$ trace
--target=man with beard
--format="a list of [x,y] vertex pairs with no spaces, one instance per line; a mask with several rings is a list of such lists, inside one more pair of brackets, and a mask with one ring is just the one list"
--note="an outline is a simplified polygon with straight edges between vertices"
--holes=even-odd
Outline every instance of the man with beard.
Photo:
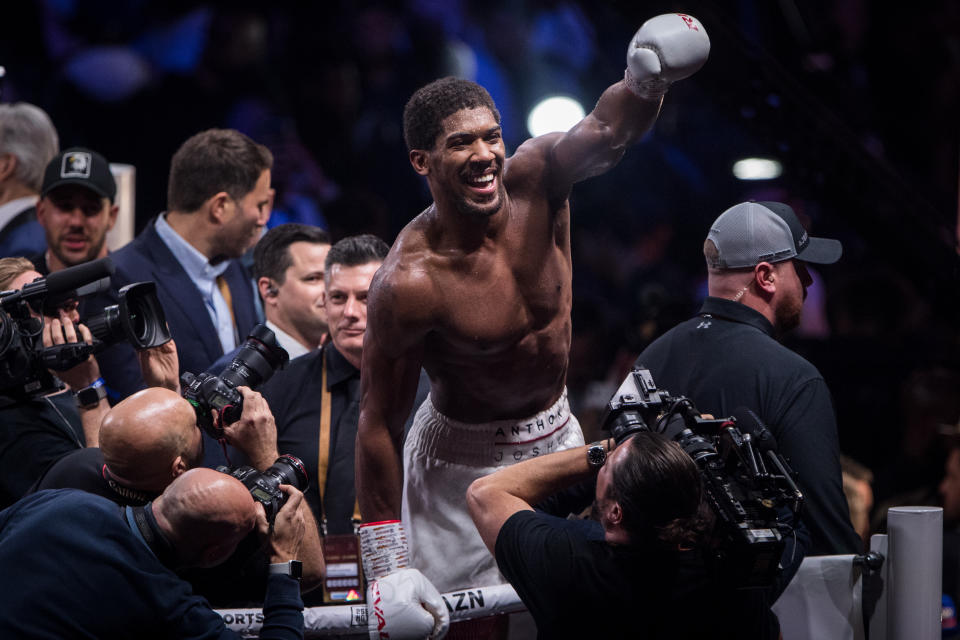
[[44,229],[47,245],[47,251],[31,258],[38,271],[44,275],[107,256],[106,234],[116,223],[118,208],[114,203],[116,184],[106,159],[98,153],[84,148],[72,148],[58,155],[48,164],[45,171],[40,200],[37,205],[37,220]]
[[[601,638],[690,639],[779,638],[777,620],[769,608],[769,595],[762,589],[738,589],[732,577],[717,569],[712,545],[717,544],[697,465],[681,446],[658,433],[638,432],[617,443],[611,438],[586,446],[529,459],[474,481],[468,490],[466,503],[483,540],[537,623],[538,638]],[[549,515],[533,508],[556,491],[580,483],[594,483],[594,519],[573,521]],[[689,615],[693,605],[698,615]]]
[[[183,143],[172,158],[168,184],[167,211],[154,218],[132,242],[111,255],[116,271],[112,279],[113,295],[99,301],[104,305],[117,303],[116,291],[126,284],[143,281],[156,281],[158,296],[177,347],[181,372],[203,372],[217,359],[240,344],[257,322],[257,309],[249,274],[238,259],[257,242],[269,218],[273,194],[271,187],[272,152],[235,129],[211,129],[196,134]],[[113,397],[121,399],[145,386],[137,371],[135,354],[129,344],[120,343],[105,350],[100,356],[104,377]]]
[[[584,444],[581,429],[569,410],[565,385],[571,334],[570,192],[575,183],[610,169],[652,126],[669,83],[692,75],[706,60],[710,44],[702,24],[688,15],[669,14],[646,21],[629,45],[625,78],[605,90],[593,111],[567,133],[553,133],[528,140],[506,159],[499,114],[489,94],[477,84],[455,78],[442,78],[416,91],[404,110],[404,133],[413,169],[426,179],[434,202],[402,231],[370,287],[369,324],[363,350],[361,412],[358,439],[357,485],[363,519],[368,522],[394,520],[402,513],[410,539],[410,564],[442,590],[504,581],[464,507],[464,494],[471,481],[515,461]],[[433,390],[418,412],[400,456],[403,423],[411,407],[421,365],[428,372]],[[386,620],[379,631],[392,631],[393,605],[384,596],[393,589],[378,589],[385,602],[376,615]]]
[[703,248],[708,270],[708,295],[698,316],[675,327],[652,343],[635,362],[650,370],[657,385],[675,395],[689,396],[700,411],[719,416],[730,415],[737,406],[752,408],[775,436],[780,452],[789,459],[805,497],[804,518],[811,535],[810,555],[859,553],[861,544],[852,526],[842,484],[836,422],[829,391],[822,376],[812,364],[779,343],[776,337],[798,325],[807,288],[813,283],[805,263],[832,264],[840,258],[843,248],[838,240],[809,237],[790,206],[775,202],[745,202],[731,207],[713,222]]

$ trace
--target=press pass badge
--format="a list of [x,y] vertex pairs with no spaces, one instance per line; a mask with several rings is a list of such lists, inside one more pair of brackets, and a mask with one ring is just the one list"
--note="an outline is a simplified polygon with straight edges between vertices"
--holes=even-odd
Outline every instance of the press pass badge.
[[349,602],[364,602],[366,590],[363,581],[359,543],[357,536],[353,534],[342,534],[338,535],[327,535],[322,540],[323,552],[326,565],[326,573],[323,585],[323,595],[325,603]]

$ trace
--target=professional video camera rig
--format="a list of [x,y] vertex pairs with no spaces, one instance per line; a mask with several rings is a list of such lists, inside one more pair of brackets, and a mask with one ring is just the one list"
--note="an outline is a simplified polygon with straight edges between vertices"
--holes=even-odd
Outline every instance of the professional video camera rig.
[[119,304],[106,306],[102,312],[85,320],[94,338],[93,343],[77,342],[45,347],[42,342],[44,315],[55,317],[59,307],[70,301],[106,291],[115,268],[109,258],[103,258],[52,273],[25,285],[20,290],[0,292],[0,407],[44,395],[64,388],[49,370],[63,371],[83,362],[89,355],[121,340],[129,341],[136,349],[152,348],[170,341],[170,335],[162,308],[156,295],[156,285],[152,282],[135,283],[119,289]]
[[627,376],[609,403],[601,418],[602,428],[609,430],[618,444],[637,431],[658,432],[678,443],[696,463],[700,473],[706,498],[715,516],[714,550],[723,572],[735,585],[743,587],[765,587],[773,584],[785,544],[785,537],[791,534],[796,521],[802,508],[803,497],[786,462],[778,452],[772,435],[754,414],[746,409],[736,409],[733,416],[718,419],[702,416],[687,397],[670,395],[666,390],[657,389],[649,370],[635,367]]

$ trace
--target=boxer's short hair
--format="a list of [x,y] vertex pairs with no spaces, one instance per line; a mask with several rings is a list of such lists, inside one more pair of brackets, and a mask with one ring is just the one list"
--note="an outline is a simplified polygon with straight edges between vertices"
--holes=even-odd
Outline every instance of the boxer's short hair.
[[197,211],[211,197],[222,191],[227,193],[235,200],[241,199],[253,190],[261,174],[273,166],[273,156],[269,150],[238,131],[230,129],[210,129],[194,135],[183,143],[172,158],[168,183],[167,210],[187,213]]
[[441,133],[443,120],[459,110],[485,107],[490,110],[499,125],[500,114],[486,89],[474,82],[450,76],[436,80],[417,90],[408,101],[404,109],[403,120],[404,139],[409,150],[419,149],[432,150],[435,146],[437,138]]

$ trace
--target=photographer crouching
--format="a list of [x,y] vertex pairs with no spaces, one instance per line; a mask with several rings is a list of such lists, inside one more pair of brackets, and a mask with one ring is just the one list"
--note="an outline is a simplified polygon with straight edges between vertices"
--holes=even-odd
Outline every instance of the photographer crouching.
[[[500,570],[516,590],[538,624],[539,637],[666,638],[778,638],[779,624],[769,608],[769,591],[762,589],[734,590],[730,577],[716,567],[715,540],[710,540],[711,517],[697,463],[682,446],[659,433],[641,430],[622,439],[618,447],[613,438],[591,445],[532,458],[475,481],[468,489],[467,504],[482,538],[496,558]],[[560,490],[596,478],[594,513],[597,520],[567,521],[535,510],[533,506]]]
[[303,638],[303,618],[297,571],[288,570],[298,565],[305,528],[302,493],[287,484],[279,487],[289,498],[269,525],[266,512],[239,480],[210,469],[194,469],[176,478],[160,496],[144,507],[121,507],[101,497],[75,490],[43,491],[25,498],[0,513],[0,566],[4,566],[5,596],[0,602],[0,637],[99,638],[140,637],[191,638],[238,638],[202,597],[191,592],[191,587],[173,572],[184,567],[211,567],[223,561],[252,530],[267,536],[270,571],[264,595],[262,638]]
[[[122,506],[142,506],[154,498],[179,477],[199,465],[203,458],[203,438],[197,423],[197,414],[189,401],[169,389],[148,388],[131,395],[108,411],[101,428],[101,446],[72,452],[53,464],[32,490],[72,488],[102,496]],[[262,503],[270,520],[284,502],[283,498],[276,499],[279,483],[302,489],[308,483],[305,476],[297,477],[288,457],[277,454],[275,421],[267,403],[259,393],[241,385],[238,389],[243,397],[243,411],[237,420],[225,426],[224,438],[254,466],[240,468],[243,482],[258,501]],[[195,568],[177,573],[193,585],[194,590],[216,606],[244,606],[257,603],[268,578],[268,559],[262,546],[263,538],[255,532],[245,537],[226,561],[215,568]],[[325,571],[317,524],[306,502],[299,502],[297,512],[306,525],[298,559],[302,560],[301,588],[305,593],[319,585]]]

